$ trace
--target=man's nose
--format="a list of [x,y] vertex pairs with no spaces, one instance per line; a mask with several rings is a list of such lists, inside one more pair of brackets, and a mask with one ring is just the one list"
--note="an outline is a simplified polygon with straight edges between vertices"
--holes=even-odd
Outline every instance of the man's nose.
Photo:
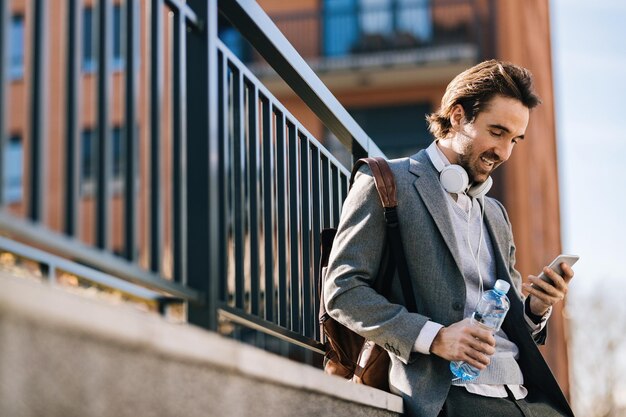
[[499,158],[501,162],[504,162],[508,160],[512,153],[513,148],[515,144],[511,141],[509,142],[500,144],[495,148],[495,152]]

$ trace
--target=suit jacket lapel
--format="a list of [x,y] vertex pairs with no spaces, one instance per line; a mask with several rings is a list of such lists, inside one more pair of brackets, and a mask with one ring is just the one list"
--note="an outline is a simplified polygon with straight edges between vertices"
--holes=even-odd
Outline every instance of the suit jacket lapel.
[[[504,279],[510,283],[513,288],[514,284],[510,281],[510,273],[508,263],[508,254],[505,254],[501,251],[505,248],[509,248],[511,244],[508,240],[509,238],[509,231],[504,222],[495,220],[499,217],[502,217],[501,209],[492,203],[486,202],[485,213],[484,217],[488,232],[492,240],[492,244],[496,265],[496,277],[499,279]],[[517,309],[523,304],[517,289],[513,289],[507,294],[512,303],[512,308]]]
[[439,232],[444,240],[454,259],[458,269],[461,274],[461,257],[458,246],[448,208],[446,198],[449,198],[441,187],[437,173],[424,150],[410,158],[409,171],[417,176],[414,186],[436,224]]

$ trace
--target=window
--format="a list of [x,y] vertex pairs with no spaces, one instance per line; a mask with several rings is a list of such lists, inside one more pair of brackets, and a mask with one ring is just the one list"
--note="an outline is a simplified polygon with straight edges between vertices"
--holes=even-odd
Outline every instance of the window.
[[86,129],[88,130],[83,130],[81,137],[82,145],[81,165],[82,179],[81,183],[92,181],[94,177],[95,173],[95,157],[94,153],[95,137],[95,131],[91,129]]
[[393,30],[393,19],[392,0],[360,0],[360,5],[359,22],[362,34],[390,34]]
[[[432,142],[432,137],[428,130],[425,115],[431,112],[430,104],[426,103],[419,104],[353,109],[348,110],[355,120],[374,141],[388,158],[392,158],[410,156],[419,150],[427,147]],[[393,129],[388,128],[393,125]]]
[[95,39],[94,34],[94,17],[93,8],[85,8],[83,11],[83,58],[82,62],[83,71],[88,72],[93,72],[96,68],[96,49],[94,43]]
[[432,38],[431,0],[325,0],[324,7],[324,52],[326,56],[340,56],[355,52],[370,52],[418,45],[428,41]]
[[23,16],[12,16],[9,34],[9,79],[12,80],[21,79],[24,74],[24,20]]
[[430,6],[430,0],[397,0],[399,13],[397,15],[396,32],[411,35],[423,42],[431,40],[433,33],[433,29]]
[[356,11],[358,0],[325,0],[324,9],[324,51],[326,56],[339,56],[348,54],[353,45],[358,41],[358,21]]
[[[97,52],[97,38],[98,23],[96,19],[97,14],[94,8],[89,7],[84,9],[83,14],[83,71],[88,72],[94,72],[97,68],[98,61]],[[124,30],[122,7],[120,4],[115,4],[112,10],[112,34],[111,38],[112,44],[112,64],[111,68],[114,70],[122,70],[125,65],[125,61],[123,41],[123,28]],[[138,48],[136,48],[138,58],[140,55]],[[135,42],[138,46],[138,36]]]
[[122,42],[122,9],[120,4],[113,6],[113,70],[120,70],[124,68],[125,62],[123,53]]
[[4,192],[4,203],[10,203],[22,201],[23,157],[23,144],[20,136],[15,135],[10,137],[7,144],[4,155],[4,179],[5,183],[3,188]]
[[[97,142],[96,131],[92,129],[85,129],[82,133],[82,154],[81,158],[82,178],[81,184],[89,183],[95,180],[97,162],[96,158],[97,152]],[[114,180],[123,180],[125,159],[125,153],[123,127],[117,126],[111,130],[112,150],[112,174]]]

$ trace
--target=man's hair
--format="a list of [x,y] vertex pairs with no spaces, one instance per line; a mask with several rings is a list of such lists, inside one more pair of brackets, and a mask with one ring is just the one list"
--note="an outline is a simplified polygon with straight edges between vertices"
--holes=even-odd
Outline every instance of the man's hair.
[[489,60],[476,65],[459,74],[449,83],[443,96],[439,110],[426,117],[431,133],[438,139],[447,137],[451,128],[450,117],[454,106],[459,104],[464,108],[466,122],[473,122],[480,112],[485,110],[489,102],[494,96],[498,95],[519,100],[523,105],[530,110],[542,102],[533,90],[532,74],[525,68],[506,62],[495,60]]

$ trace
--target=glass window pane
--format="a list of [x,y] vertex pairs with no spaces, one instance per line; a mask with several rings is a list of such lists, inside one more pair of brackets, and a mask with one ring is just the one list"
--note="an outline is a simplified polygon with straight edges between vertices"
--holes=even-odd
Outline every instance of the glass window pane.
[[422,41],[431,41],[433,28],[432,29],[431,9],[430,0],[398,0],[398,15],[397,17],[398,31],[408,33],[413,35],[418,39]]
[[124,68],[124,59],[122,41],[122,14],[122,6],[118,4],[113,6],[113,69],[118,70]]
[[11,25],[9,35],[9,79],[13,80],[22,78],[24,73],[24,21],[23,16],[13,16],[11,20]]
[[86,72],[93,72],[96,68],[96,61],[93,31],[93,20],[94,14],[92,8],[85,8],[83,12],[83,70]]
[[358,39],[358,21],[356,13],[357,0],[325,0],[324,7],[324,38],[323,43],[325,56],[340,56],[349,54],[354,46]]
[[94,130],[90,129],[87,129],[82,131],[82,150],[81,148],[82,156],[81,155],[82,182],[84,183],[92,180],[94,175],[94,154],[93,150],[94,140]]
[[361,26],[361,32],[364,34],[390,34],[393,29],[393,18],[391,6],[391,0],[360,0],[360,11],[359,22]]
[[5,183],[3,188],[4,190],[4,203],[12,203],[22,201],[23,158],[23,144],[20,136],[12,136],[8,141],[4,156],[4,179]]

